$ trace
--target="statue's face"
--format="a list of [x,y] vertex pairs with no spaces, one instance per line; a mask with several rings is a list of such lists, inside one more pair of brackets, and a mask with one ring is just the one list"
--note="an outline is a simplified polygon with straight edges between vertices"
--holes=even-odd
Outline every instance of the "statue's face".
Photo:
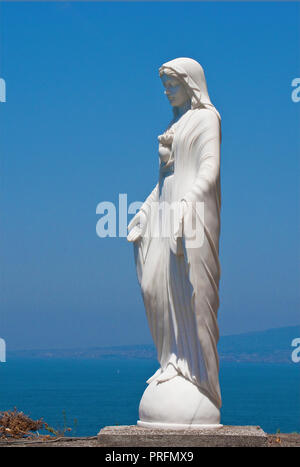
[[163,84],[165,88],[165,93],[167,96],[171,105],[174,107],[180,107],[186,103],[190,99],[185,87],[179,80],[174,77],[163,74],[161,78]]

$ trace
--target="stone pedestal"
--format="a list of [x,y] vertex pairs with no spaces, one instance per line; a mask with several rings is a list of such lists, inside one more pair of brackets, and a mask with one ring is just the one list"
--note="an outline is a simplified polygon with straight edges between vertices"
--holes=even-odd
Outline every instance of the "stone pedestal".
[[99,446],[108,447],[266,447],[268,439],[266,434],[260,427],[252,426],[221,426],[217,428],[207,428],[170,429],[146,428],[139,426],[112,426],[101,429],[98,435]]

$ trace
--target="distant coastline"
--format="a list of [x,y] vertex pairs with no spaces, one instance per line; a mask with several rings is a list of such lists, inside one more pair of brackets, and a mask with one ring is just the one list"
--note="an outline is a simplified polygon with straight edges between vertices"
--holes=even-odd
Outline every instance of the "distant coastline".
[[[293,350],[291,343],[293,339],[300,336],[300,325],[294,326],[270,329],[265,331],[255,332],[226,336],[221,336],[218,348],[221,362],[268,363],[293,364],[291,356]],[[133,345],[129,346],[97,347],[90,348],[56,349],[21,350],[11,351],[7,351],[7,361],[11,358],[56,359],[101,359],[106,358],[147,359],[156,359],[156,353],[153,345]]]

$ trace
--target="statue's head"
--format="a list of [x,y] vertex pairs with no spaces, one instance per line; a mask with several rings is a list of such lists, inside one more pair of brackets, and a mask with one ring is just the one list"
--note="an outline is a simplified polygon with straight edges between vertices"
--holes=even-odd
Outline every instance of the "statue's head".
[[159,74],[165,88],[165,92],[173,108],[174,112],[176,112],[176,108],[180,107],[189,102],[191,109],[203,108],[209,108],[215,112],[220,119],[219,114],[211,102],[208,93],[204,71],[201,65],[196,61],[190,58],[180,57],[165,63],[159,68]]
[[172,107],[180,107],[190,101],[190,97],[187,89],[183,82],[176,78],[175,74],[171,72],[167,73],[164,72],[161,76],[162,83],[165,88],[165,93]]

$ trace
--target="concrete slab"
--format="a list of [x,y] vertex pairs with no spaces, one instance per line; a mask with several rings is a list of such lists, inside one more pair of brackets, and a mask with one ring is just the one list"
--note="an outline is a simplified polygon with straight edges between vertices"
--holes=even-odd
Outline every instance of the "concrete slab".
[[266,447],[268,444],[268,438],[266,433],[258,426],[222,426],[218,428],[213,428],[195,429],[191,428],[182,430],[178,429],[151,429],[133,425],[134,426],[107,426],[100,430],[98,437],[99,446],[108,447]]

